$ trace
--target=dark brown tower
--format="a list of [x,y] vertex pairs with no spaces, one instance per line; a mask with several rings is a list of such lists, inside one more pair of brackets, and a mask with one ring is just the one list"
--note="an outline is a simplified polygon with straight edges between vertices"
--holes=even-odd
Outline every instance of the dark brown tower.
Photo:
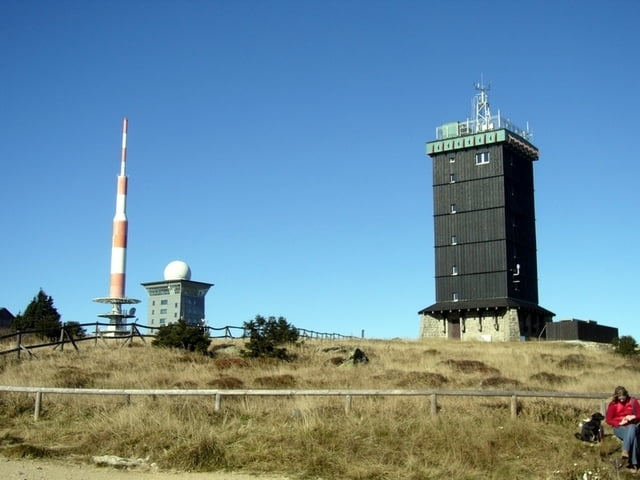
[[537,263],[534,194],[533,163],[540,156],[537,148],[529,142],[530,135],[499,115],[491,117],[486,86],[477,84],[479,92],[475,98],[475,118],[462,122],[447,123],[437,129],[436,140],[427,143],[427,153],[433,161],[436,303],[420,311],[422,317],[421,336],[491,340],[517,340],[523,337],[534,337],[541,333],[546,321],[551,321],[554,314],[538,306]]

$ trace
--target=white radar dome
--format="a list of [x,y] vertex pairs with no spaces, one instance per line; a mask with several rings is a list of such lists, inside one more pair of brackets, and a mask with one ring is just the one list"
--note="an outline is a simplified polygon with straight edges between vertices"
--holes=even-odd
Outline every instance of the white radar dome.
[[164,277],[165,281],[170,280],[190,280],[191,276],[191,270],[187,263],[177,260],[171,262],[165,267],[164,272]]

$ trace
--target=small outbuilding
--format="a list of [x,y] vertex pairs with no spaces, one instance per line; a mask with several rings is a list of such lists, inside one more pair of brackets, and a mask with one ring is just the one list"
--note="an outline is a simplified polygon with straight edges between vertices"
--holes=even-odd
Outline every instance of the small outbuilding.
[[618,328],[596,324],[598,322],[591,320],[567,319],[556,322],[547,322],[545,328],[546,340],[577,340],[604,343],[611,343],[614,339],[618,337]]
[[0,328],[6,329],[10,327],[12,321],[14,320],[15,316],[7,309],[3,307],[0,307]]

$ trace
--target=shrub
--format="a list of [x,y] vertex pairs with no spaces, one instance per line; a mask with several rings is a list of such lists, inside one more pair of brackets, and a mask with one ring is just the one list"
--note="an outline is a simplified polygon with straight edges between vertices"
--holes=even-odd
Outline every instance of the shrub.
[[296,380],[292,375],[288,374],[282,374],[280,375],[274,375],[257,377],[255,380],[256,383],[261,386],[271,388],[281,388],[294,387],[296,384]]
[[57,370],[52,377],[52,379],[54,386],[62,388],[91,388],[93,381],[93,376],[91,373],[87,372],[79,366],[64,366]]
[[203,328],[196,326],[190,326],[182,319],[175,323],[160,327],[157,335],[152,342],[153,346],[159,347],[184,349],[188,351],[206,354],[208,348],[211,340],[209,339],[207,331]]
[[389,374],[390,378],[395,379],[394,385],[403,388],[422,388],[426,387],[435,388],[439,388],[450,381],[443,375],[438,373],[414,371],[405,372],[397,371],[390,371]]
[[616,353],[623,356],[635,356],[637,353],[637,349],[638,345],[634,338],[630,336],[623,336],[619,338],[615,338],[612,342],[612,344]]
[[244,387],[244,382],[240,379],[236,377],[226,376],[221,376],[211,380],[206,384],[210,386],[223,389],[240,389]]
[[249,364],[246,360],[239,358],[220,358],[213,361],[217,369],[222,370],[229,369],[235,367],[241,368],[245,368],[249,366]]
[[569,369],[574,368],[585,368],[585,356],[581,354],[570,354],[558,362],[558,366],[561,368],[565,368]]
[[548,372],[539,372],[528,377],[530,381],[542,383],[546,385],[557,385],[567,383],[573,378],[565,375],[559,375],[554,373]]
[[80,323],[75,321],[69,321],[71,322],[66,322],[64,326],[68,334],[73,338],[82,338],[86,337],[86,330],[82,327]]
[[441,363],[450,367],[457,371],[464,373],[484,373],[494,375],[500,375],[500,371],[493,367],[488,366],[484,362],[473,360],[457,360],[452,359],[441,362]]
[[249,342],[245,344],[246,349],[242,352],[244,356],[255,358],[262,357],[269,357],[287,360],[292,360],[291,356],[284,347],[279,346],[288,343],[293,344],[299,339],[299,331],[292,325],[288,323],[284,317],[280,317],[276,318],[272,316],[267,319],[257,314],[254,320],[244,323],[244,329],[249,335]]
[[482,380],[480,385],[482,388],[493,387],[502,387],[507,388],[512,387],[517,388],[522,385],[520,381],[501,376],[493,376]]

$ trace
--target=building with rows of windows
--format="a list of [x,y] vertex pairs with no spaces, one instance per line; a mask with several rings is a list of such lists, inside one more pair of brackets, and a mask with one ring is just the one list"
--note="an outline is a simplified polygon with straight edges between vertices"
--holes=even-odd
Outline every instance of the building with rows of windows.
[[492,341],[517,340],[541,335],[546,322],[552,321],[554,314],[538,305],[538,291],[533,162],[539,158],[538,149],[531,143],[529,131],[520,129],[499,114],[493,117],[489,110],[487,86],[477,85],[479,91],[474,100],[474,118],[461,122],[448,123],[437,128],[436,140],[426,143],[427,153],[433,160],[435,264],[436,303],[421,310],[420,336]]
[[188,324],[194,326],[200,326],[205,324],[205,296],[213,284],[195,281],[191,281],[191,268],[183,261],[173,261],[167,265],[164,271],[164,281],[142,283],[149,296],[147,316],[147,325],[151,327],[158,327],[175,323],[182,319]]

